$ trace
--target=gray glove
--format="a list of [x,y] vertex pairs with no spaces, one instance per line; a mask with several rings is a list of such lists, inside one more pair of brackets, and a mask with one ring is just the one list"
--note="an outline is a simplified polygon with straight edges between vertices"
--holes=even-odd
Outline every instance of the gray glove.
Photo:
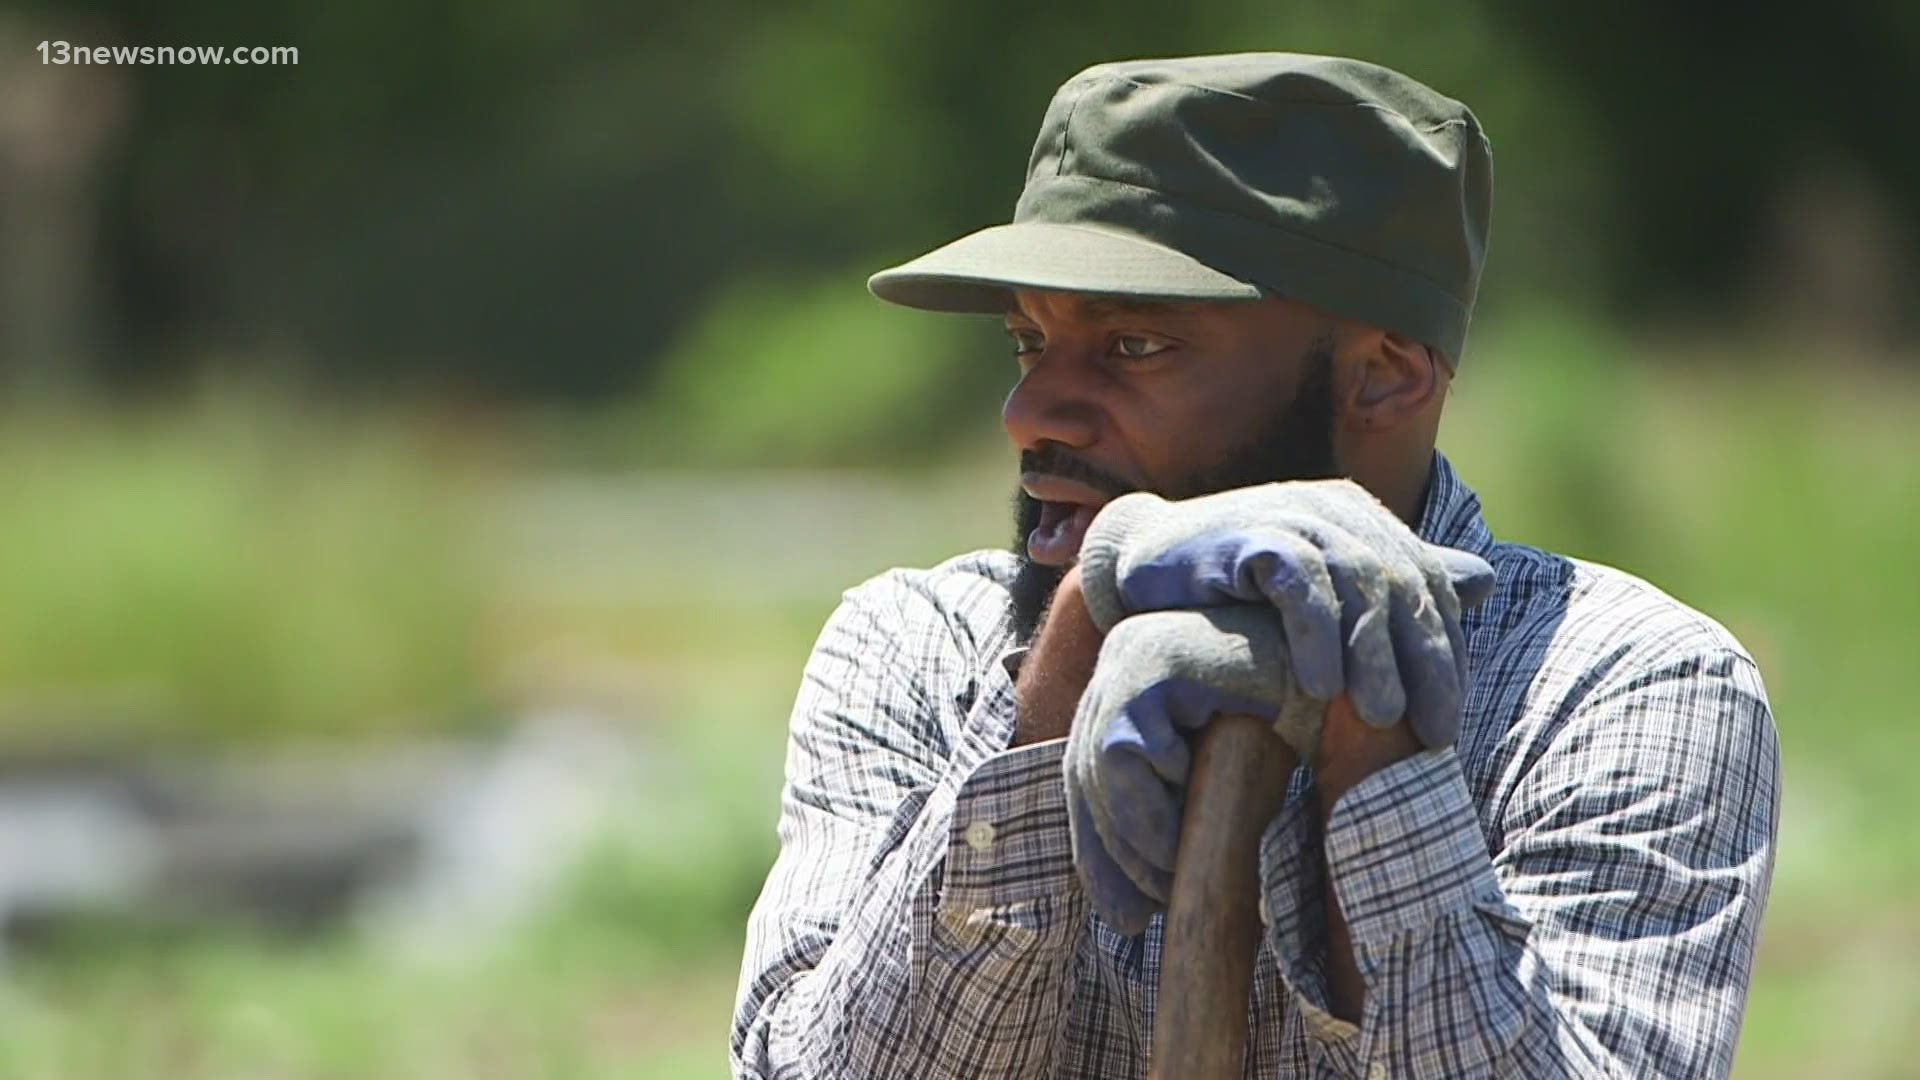
[[1104,506],[1088,531],[1080,553],[1082,586],[1091,616],[1104,631],[1136,612],[1248,602],[1267,603],[1278,609],[1296,679],[1304,692],[1325,701],[1348,692],[1360,717],[1374,726],[1388,727],[1405,717],[1424,746],[1449,746],[1458,735],[1464,691],[1468,684],[1467,654],[1460,626],[1461,610],[1483,600],[1495,582],[1492,567],[1475,555],[1425,543],[1366,490],[1348,479],[1266,484],[1175,502],[1147,493],[1128,494]]
[[1278,618],[1270,608],[1242,605],[1145,613],[1122,619],[1105,638],[1092,679],[1081,698],[1068,741],[1064,762],[1071,839],[1077,871],[1096,910],[1109,924],[1126,933],[1139,933],[1169,899],[1190,761],[1188,737],[1217,713],[1247,713],[1268,720],[1303,762],[1314,759],[1326,702],[1298,692]]

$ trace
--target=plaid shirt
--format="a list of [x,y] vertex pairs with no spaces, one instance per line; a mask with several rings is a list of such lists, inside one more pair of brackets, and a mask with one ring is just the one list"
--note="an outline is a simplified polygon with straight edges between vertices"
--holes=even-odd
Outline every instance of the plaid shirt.
[[[1249,1009],[1248,1076],[1720,1076],[1730,1070],[1774,858],[1779,786],[1778,743],[1755,661],[1722,626],[1624,572],[1493,539],[1472,493],[1436,453],[1420,535],[1485,557],[1499,573],[1494,596],[1464,620],[1474,677],[1458,745],[1400,761],[1359,783],[1321,823],[1304,768],[1263,841],[1261,911],[1267,925]],[[846,592],[811,653],[792,717],[777,859],[751,918],[731,1044],[733,1074],[745,1078],[1142,1077],[1150,1046],[1162,938],[1159,918],[1142,937],[1123,937],[1091,914],[1070,860],[1059,741],[1011,749],[1019,650],[1006,620],[1013,556],[984,550],[927,570],[892,570]],[[1358,1026],[1328,1013],[1322,884],[1328,875],[1347,917],[1367,995]]]

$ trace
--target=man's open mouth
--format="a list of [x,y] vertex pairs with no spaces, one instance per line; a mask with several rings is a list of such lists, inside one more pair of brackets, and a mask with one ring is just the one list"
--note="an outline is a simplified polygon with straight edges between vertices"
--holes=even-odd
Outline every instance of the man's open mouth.
[[1099,510],[1111,498],[1108,494],[1081,483],[1046,474],[1028,473],[1022,475],[1022,486],[1026,493],[1041,504],[1039,524],[1031,531],[1027,539],[1028,556],[1038,564],[1065,567],[1076,557],[1087,532]]
[[1075,558],[1098,509],[1090,505],[1060,502],[1043,502],[1039,524],[1029,535],[1027,543],[1029,557],[1036,562],[1047,565],[1065,566]]

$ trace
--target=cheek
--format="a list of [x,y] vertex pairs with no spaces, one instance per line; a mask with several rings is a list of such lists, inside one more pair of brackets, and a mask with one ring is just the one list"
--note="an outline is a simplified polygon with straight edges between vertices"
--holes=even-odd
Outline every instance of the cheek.
[[1217,463],[1220,458],[1259,430],[1263,420],[1272,414],[1273,389],[1263,384],[1251,385],[1249,380],[1201,370],[1158,381],[1158,385],[1144,385],[1110,407],[1116,428],[1135,450],[1136,457],[1154,487],[1160,487]]
[[1156,490],[1172,475],[1178,474],[1178,459],[1191,442],[1202,411],[1171,395],[1142,391],[1113,396],[1103,406],[1108,425],[1107,434],[1126,459],[1130,478],[1143,487]]

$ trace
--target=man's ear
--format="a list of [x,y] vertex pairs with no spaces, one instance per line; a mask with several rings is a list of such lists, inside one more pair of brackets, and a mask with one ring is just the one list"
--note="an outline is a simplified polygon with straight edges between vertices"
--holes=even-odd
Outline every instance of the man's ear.
[[1388,331],[1377,331],[1359,357],[1350,407],[1365,428],[1377,430],[1389,429],[1425,412],[1430,401],[1444,390],[1439,361],[1429,347],[1404,335]]

